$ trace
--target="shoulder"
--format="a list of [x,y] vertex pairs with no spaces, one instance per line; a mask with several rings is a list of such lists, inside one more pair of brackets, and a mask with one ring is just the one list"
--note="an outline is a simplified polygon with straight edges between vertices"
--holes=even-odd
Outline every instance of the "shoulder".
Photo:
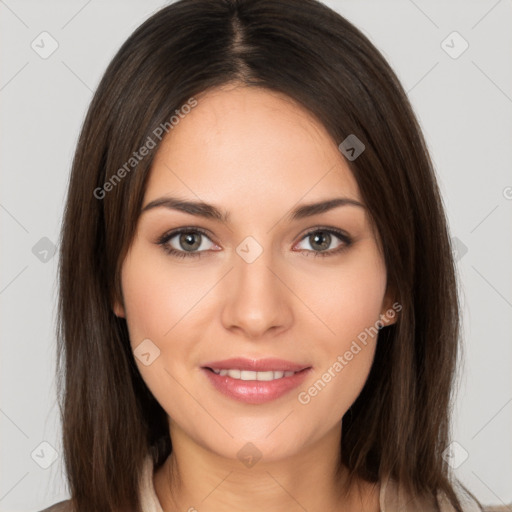
[[71,499],[69,499],[54,504],[49,507],[42,510],[39,512],[73,512]]
[[[380,512],[392,512],[398,510],[405,512],[415,512],[419,510],[423,512],[456,512],[448,498],[444,493],[439,493],[437,497],[437,503],[435,503],[429,498],[422,496],[413,496],[406,494],[403,488],[397,482],[394,478],[388,478],[383,481],[381,488],[380,504],[381,504]],[[461,505],[463,512],[512,512],[512,506],[495,507],[491,506],[481,506],[475,497],[458,479],[452,480],[454,491]]]
[[[464,486],[460,480],[456,479],[453,482],[453,487],[462,506],[463,512],[512,512],[512,505],[499,506],[481,505],[474,495]],[[441,506],[441,512],[445,510],[441,504]],[[446,503],[441,498],[441,503],[442,504]],[[445,508],[448,510],[453,510],[450,508]],[[444,505],[448,507],[448,505]]]
[[[153,460],[149,454],[144,461],[141,478],[139,491],[141,498],[142,510],[150,510],[156,512],[163,512],[158,501],[153,485]],[[38,512],[75,512],[73,508],[71,499],[67,499],[56,503],[46,508]]]

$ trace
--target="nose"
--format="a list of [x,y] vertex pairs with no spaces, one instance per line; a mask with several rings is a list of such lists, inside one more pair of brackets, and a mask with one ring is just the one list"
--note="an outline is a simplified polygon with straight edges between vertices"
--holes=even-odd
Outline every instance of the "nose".
[[224,299],[221,317],[222,323],[225,328],[232,331],[240,331],[246,338],[254,340],[262,338],[266,335],[267,331],[271,331],[275,334],[289,328],[293,320],[292,302],[293,294],[288,287],[287,279],[283,272],[283,267],[273,264],[271,251],[264,251],[255,261],[249,262],[237,254],[233,254],[234,267],[223,283],[225,287],[223,295]]

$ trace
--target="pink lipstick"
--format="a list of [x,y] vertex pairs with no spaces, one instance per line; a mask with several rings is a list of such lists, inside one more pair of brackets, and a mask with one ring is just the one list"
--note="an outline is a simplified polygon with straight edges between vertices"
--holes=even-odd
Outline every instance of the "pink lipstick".
[[311,369],[311,365],[295,363],[281,359],[267,358],[258,360],[243,358],[233,358],[225,360],[210,362],[202,366],[203,371],[213,386],[224,395],[239,401],[251,404],[262,404],[277,399],[300,385],[305,379]]

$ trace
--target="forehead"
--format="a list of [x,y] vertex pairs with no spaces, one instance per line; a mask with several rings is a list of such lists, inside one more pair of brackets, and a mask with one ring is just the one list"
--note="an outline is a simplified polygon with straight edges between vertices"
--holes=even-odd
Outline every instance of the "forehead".
[[153,163],[146,191],[146,202],[162,194],[170,193],[228,203],[233,196],[248,203],[263,205],[270,201],[293,205],[302,198],[312,200],[331,196],[337,192],[362,202],[355,179],[337,146],[321,123],[304,108],[285,95],[262,88],[232,85],[227,85],[204,92],[196,97],[198,105],[182,117],[163,139]]

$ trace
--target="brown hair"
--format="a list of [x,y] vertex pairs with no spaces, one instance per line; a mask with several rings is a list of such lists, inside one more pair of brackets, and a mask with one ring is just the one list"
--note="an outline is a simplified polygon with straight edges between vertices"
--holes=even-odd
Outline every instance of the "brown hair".
[[337,145],[352,133],[365,144],[365,150],[356,160],[348,162],[382,241],[388,280],[402,309],[397,323],[381,328],[373,366],[361,394],[343,418],[342,460],[352,474],[373,482],[390,475],[413,494],[444,492],[457,510],[461,509],[442,453],[449,442],[451,401],[458,353],[459,317],[455,275],[447,225],[432,165],[421,131],[403,88],[382,55],[362,33],[337,13],[315,0],[181,0],[156,12],[131,35],[110,63],[90,105],[76,149],[62,227],[59,270],[58,387],[62,421],[64,458],[74,510],[99,511],[140,510],[137,490],[143,459],[150,452],[158,468],[172,451],[166,414],[141,379],[132,353],[125,319],[116,317],[111,308],[116,298],[122,301],[120,269],[135,232],[149,171],[158,146],[131,168],[125,164],[193,95],[233,81],[284,93],[304,106],[324,125]]

